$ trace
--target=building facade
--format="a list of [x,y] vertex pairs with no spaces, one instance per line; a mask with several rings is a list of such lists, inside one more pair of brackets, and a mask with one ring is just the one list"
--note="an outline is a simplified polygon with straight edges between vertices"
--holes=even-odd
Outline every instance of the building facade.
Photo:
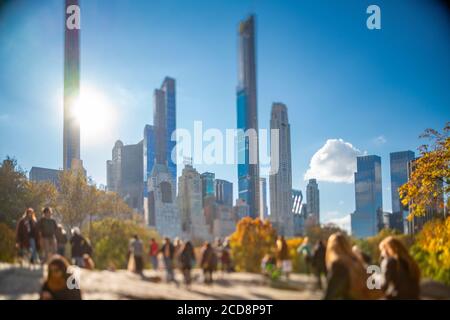
[[183,237],[192,240],[211,241],[211,235],[204,216],[202,202],[202,185],[200,175],[190,164],[186,164],[179,179],[178,186],[178,207],[180,212],[182,231],[185,236]]
[[217,204],[223,205],[227,206],[231,208],[233,205],[233,183],[225,180],[219,179],[215,179],[215,196]]
[[264,220],[269,218],[269,212],[267,204],[267,179],[263,177],[260,177],[260,220]]
[[290,125],[288,119],[287,107],[281,103],[273,103],[272,107],[270,125],[270,130],[278,130],[278,137],[274,141],[271,134],[271,151],[278,149],[278,162],[272,156],[271,167],[271,172],[269,177],[270,191],[270,202],[271,222],[277,230],[280,235],[292,237],[294,233],[294,225],[292,211],[292,173],[291,154],[290,131]]
[[390,167],[391,189],[392,213],[396,217],[400,214],[403,218],[403,226],[398,231],[408,233],[408,227],[409,223],[407,219],[409,213],[408,206],[403,206],[400,199],[398,189],[404,184],[408,181],[408,166],[411,161],[414,160],[415,156],[414,152],[410,150],[398,152],[390,153]]
[[59,187],[59,175],[61,172],[61,170],[51,169],[39,167],[32,167],[29,173],[29,180],[35,182],[48,182],[52,183],[55,187]]
[[248,204],[251,216],[255,218],[260,216],[259,207],[260,203],[259,198],[259,168],[258,133],[257,97],[256,82],[256,68],[255,45],[255,22],[254,16],[250,16],[249,18],[239,24],[239,65],[237,95],[237,116],[238,142],[238,197]]
[[310,179],[307,185],[306,190],[306,202],[307,218],[314,222],[316,225],[320,224],[320,194],[318,186],[317,181],[316,179]]
[[178,237],[182,237],[181,218],[179,212],[175,194],[176,194],[176,189],[173,183],[173,178],[166,165],[156,164],[153,167],[151,176],[148,182],[148,205],[146,221],[149,226],[155,227],[155,228],[161,236],[173,238]]
[[[79,9],[79,0],[66,0],[64,10],[65,17],[64,21],[65,35],[64,39],[65,43],[64,52],[64,109],[63,116],[64,120],[63,125],[63,170],[71,169],[74,165],[77,169],[83,168],[80,158],[80,123],[75,111],[77,100],[78,102],[80,87],[80,29],[66,22],[75,13],[69,8],[76,5]],[[78,17],[82,13],[78,12]]]
[[381,157],[374,155],[357,157],[357,171],[354,176],[355,178],[355,211],[351,216],[351,229],[352,235],[358,238],[363,238],[376,235],[383,225],[382,188],[381,163]]

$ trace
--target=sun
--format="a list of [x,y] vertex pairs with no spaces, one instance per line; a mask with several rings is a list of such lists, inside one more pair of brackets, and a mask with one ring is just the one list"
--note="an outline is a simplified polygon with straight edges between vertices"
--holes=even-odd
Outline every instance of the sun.
[[109,100],[101,91],[92,86],[82,86],[81,88],[79,97],[74,105],[73,111],[80,124],[81,137],[88,142],[93,142],[101,140],[101,137],[107,135],[108,128],[110,131],[114,118],[114,109],[111,102]]

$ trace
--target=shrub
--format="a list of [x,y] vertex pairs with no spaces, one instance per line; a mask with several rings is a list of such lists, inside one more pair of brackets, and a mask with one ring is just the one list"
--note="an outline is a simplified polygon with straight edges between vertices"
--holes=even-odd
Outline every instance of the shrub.
[[275,230],[269,221],[261,221],[259,218],[253,219],[249,217],[245,217],[238,222],[235,232],[230,237],[231,252],[237,271],[244,271],[257,273],[261,271],[261,262],[265,254],[273,252],[277,235]]
[[5,224],[4,223],[0,223],[0,261],[7,262],[13,262],[14,260],[16,251],[15,250],[15,232]]
[[148,246],[149,242],[152,237],[159,241],[160,238],[156,231],[134,221],[130,220],[122,220],[111,218],[107,218],[102,220],[93,222],[91,226],[91,241],[93,249],[93,257],[97,268],[104,269],[111,267],[118,268],[127,268],[127,257],[129,241],[136,233],[144,243],[144,252],[148,252]]

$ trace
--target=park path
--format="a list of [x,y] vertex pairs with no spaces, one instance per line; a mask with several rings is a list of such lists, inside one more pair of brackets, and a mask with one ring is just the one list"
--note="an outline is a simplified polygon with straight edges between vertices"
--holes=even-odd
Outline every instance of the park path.
[[[295,274],[291,276],[289,283],[279,283],[284,288],[274,288],[263,282],[262,275],[246,273],[233,273],[227,274],[217,273],[215,277],[216,281],[213,285],[203,285],[200,270],[193,270],[194,280],[189,291],[184,285],[168,284],[164,282],[154,282],[164,277],[164,273],[151,270],[146,270],[143,278],[124,270],[112,271],[95,271],[81,270],[80,281],[84,299],[191,299],[196,300],[219,299],[277,299],[298,300],[321,299],[322,292],[315,289],[313,278],[308,276]],[[40,268],[33,270],[5,264],[0,264],[0,299],[37,299],[42,277],[44,271]],[[182,280],[181,274],[177,271],[176,278],[180,284]]]

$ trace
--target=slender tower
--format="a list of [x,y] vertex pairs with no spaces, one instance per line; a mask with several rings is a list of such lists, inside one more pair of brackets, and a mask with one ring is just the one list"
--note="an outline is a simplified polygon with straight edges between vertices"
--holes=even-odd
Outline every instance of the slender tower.
[[237,90],[237,128],[247,133],[238,135],[238,182],[239,198],[243,200],[249,205],[250,211],[250,215],[254,218],[259,217],[260,213],[259,209],[260,203],[259,199],[260,195],[258,135],[258,124],[256,82],[255,32],[255,22],[254,16],[250,16],[247,20],[241,22],[239,26],[239,82]]
[[63,166],[64,170],[70,169],[74,166],[81,166],[80,153],[80,125],[74,111],[74,106],[79,96],[80,76],[80,49],[79,45],[80,33],[80,9],[78,0],[66,0],[65,5],[65,18],[64,22],[65,34],[64,61],[64,108],[63,141]]

